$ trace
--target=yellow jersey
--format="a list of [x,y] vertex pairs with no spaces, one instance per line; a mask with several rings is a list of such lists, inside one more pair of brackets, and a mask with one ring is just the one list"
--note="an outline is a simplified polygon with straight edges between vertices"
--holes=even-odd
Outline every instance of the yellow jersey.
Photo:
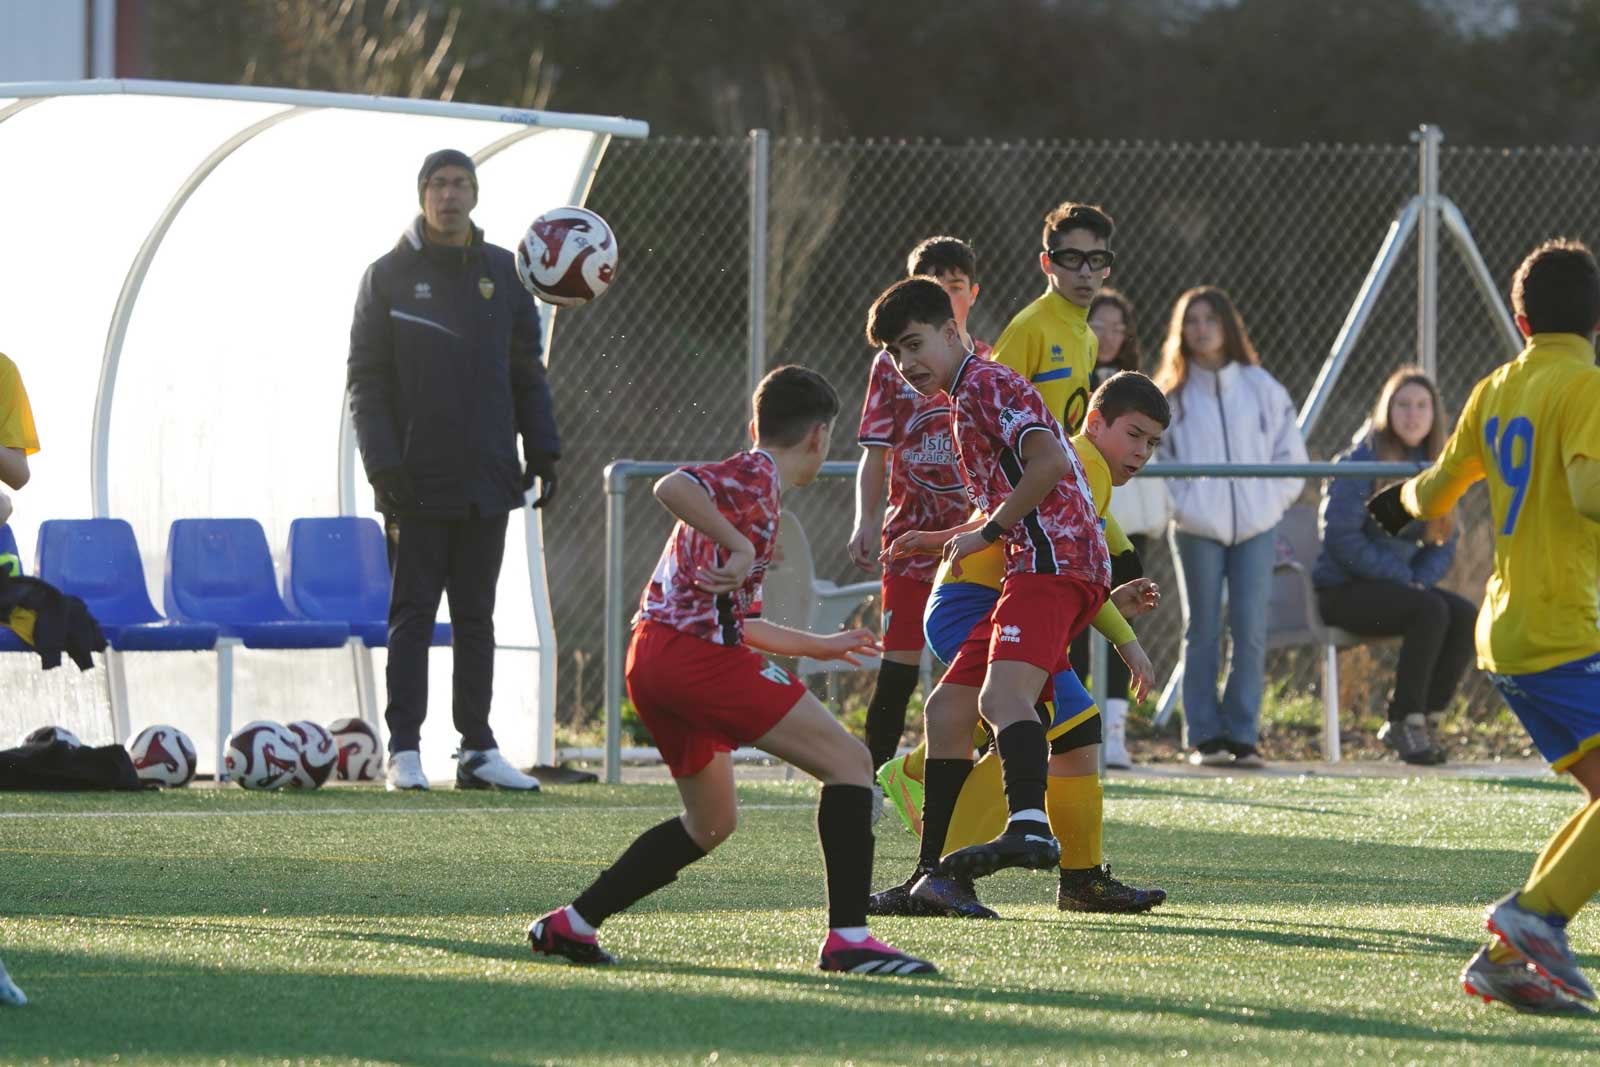
[[29,455],[39,452],[39,443],[29,400],[16,365],[0,352],[0,447],[21,449]]
[[[1084,433],[1070,439],[1083,467],[1096,513],[1100,518],[1112,558],[1134,549],[1116,522],[1107,515],[1113,487],[1109,466],[1101,453]],[[941,561],[934,583],[972,583],[998,590],[1002,587],[1005,567],[1004,544],[997,542],[961,560],[962,572],[959,577],[953,575],[948,561]],[[1094,621],[1095,627],[1115,646],[1135,639],[1131,627],[1108,599]]]
[[994,345],[991,358],[1014,369],[1032,383],[1069,436],[1081,431],[1086,417],[1098,351],[1098,340],[1088,324],[1087,311],[1049,288],[1045,293],[1015,315]]
[[1583,517],[1574,507],[1566,476],[1567,465],[1581,455],[1600,461],[1600,373],[1591,341],[1575,334],[1535,334],[1521,354],[1477,384],[1436,464],[1404,484],[1402,500],[1411,513],[1427,518],[1445,515],[1473,483],[1486,478],[1493,520],[1494,566],[1476,628],[1477,661],[1484,670],[1511,675],[1536,673],[1600,653],[1600,525]]

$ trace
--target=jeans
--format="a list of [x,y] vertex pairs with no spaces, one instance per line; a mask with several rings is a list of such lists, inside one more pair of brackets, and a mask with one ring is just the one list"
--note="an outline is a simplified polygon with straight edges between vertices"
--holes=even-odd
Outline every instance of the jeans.
[[1461,596],[1438,588],[1421,589],[1395,582],[1358,580],[1317,590],[1319,611],[1324,622],[1360,635],[1403,637],[1388,718],[1401,722],[1407,715],[1443,711],[1452,699],[1462,676],[1474,660],[1474,630],[1478,607]]
[[453,719],[464,748],[479,751],[497,747],[489,722],[495,651],[493,615],[509,515],[500,515],[449,520],[404,516],[388,518],[389,559],[393,581],[390,601],[386,676],[389,698],[385,716],[390,735],[390,753],[417,750],[427,707],[429,649],[441,594],[448,594],[453,635]]
[[[1187,733],[1191,747],[1215,741],[1254,746],[1258,743],[1271,577],[1276,557],[1276,532],[1275,528],[1232,546],[1201,536],[1175,532],[1174,537],[1184,590],[1185,624],[1182,693]],[[1227,679],[1219,705],[1217,687],[1221,655],[1222,601],[1225,581],[1228,593],[1227,623],[1232,645]]]

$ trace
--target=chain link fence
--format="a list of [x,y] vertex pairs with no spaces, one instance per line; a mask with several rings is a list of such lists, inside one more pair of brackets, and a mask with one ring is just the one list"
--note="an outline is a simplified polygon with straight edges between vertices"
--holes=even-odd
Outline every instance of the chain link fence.
[[[907,143],[773,140],[769,159],[766,366],[800,362],[825,373],[840,391],[845,409],[831,459],[855,459],[854,426],[871,354],[862,337],[865,309],[880,290],[903,274],[906,251],[921,238],[943,232],[963,237],[976,248],[981,291],[969,324],[973,335],[990,341],[1044,286],[1036,264],[1043,213],[1065,198],[1102,203],[1116,219],[1118,260],[1111,281],[1135,302],[1146,370],[1153,369],[1175,296],[1193,284],[1216,283],[1233,294],[1266,366],[1300,402],[1307,396],[1395,214],[1418,192],[1418,150],[1411,145],[1266,147],[1239,144]],[[595,724],[602,702],[604,503],[601,470],[611,459],[716,459],[745,444],[751,148],[746,140],[658,140],[612,144],[587,202],[616,226],[623,250],[617,291],[591,307],[557,316],[552,378],[567,447],[561,504],[546,520],[551,588],[561,652],[558,721],[568,733]],[[1600,176],[1600,150],[1487,150],[1447,147],[1441,151],[1441,193],[1462,208],[1502,294],[1519,259],[1547,236],[1600,232],[1600,204],[1585,194]],[[1308,443],[1313,458],[1331,458],[1360,428],[1386,375],[1417,357],[1415,238],[1383,293]],[[1505,345],[1446,238],[1439,256],[1438,374],[1447,405],[1457,411],[1475,381],[1505,357]],[[821,578],[860,580],[842,551],[853,521],[852,487],[842,480],[824,480],[790,501],[815,546]],[[1393,664],[1392,645],[1346,653],[1342,689],[1347,725],[1383,711]],[[1449,585],[1478,600],[1492,559],[1484,492],[1477,488],[1463,506],[1464,538]],[[627,588],[643,585],[669,525],[638,484],[628,500]],[[1316,694],[1318,656],[1308,649],[1271,653],[1268,672],[1276,706]],[[1159,671],[1178,661],[1182,624],[1175,596],[1138,628]],[[1473,715],[1493,715],[1500,702],[1476,677],[1463,692]],[[1146,568],[1174,594],[1165,544],[1157,544]]]

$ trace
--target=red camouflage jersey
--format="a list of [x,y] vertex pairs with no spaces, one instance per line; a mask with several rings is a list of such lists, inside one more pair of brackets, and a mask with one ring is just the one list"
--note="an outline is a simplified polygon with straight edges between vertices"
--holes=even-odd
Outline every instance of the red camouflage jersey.
[[780,517],[780,483],[775,461],[765,451],[749,450],[712,464],[679,468],[707,491],[720,513],[753,544],[756,558],[742,587],[730,593],[713,594],[700,589],[694,582],[696,571],[723,563],[728,552],[708,536],[682,522],[676,522],[644,592],[633,625],[647,619],[720,645],[735,646],[743,643],[743,620],[760,616],[760,585],[771,561],[778,534]]
[[[922,397],[900,376],[887,352],[879,352],[872,364],[858,432],[858,442],[864,447],[888,447],[887,507],[883,517],[882,542],[886,548],[895,538],[909,531],[946,529],[964,522],[970,509],[953,444],[948,396]],[[938,557],[914,556],[885,563],[885,573],[932,583],[939,563]],[[992,348],[983,341],[973,340],[977,357],[987,359]]]
[[1004,533],[1007,575],[1018,573],[1060,574],[1108,587],[1111,579],[1109,554],[1082,464],[1037,390],[1027,379],[1003,364],[970,356],[965,359],[948,392],[951,399],[956,447],[973,506],[990,515],[1000,507],[1022,477],[1021,441],[1026,434],[1037,431],[1052,432],[1061,443],[1071,466],[1068,476],[1056,484],[1037,507]]

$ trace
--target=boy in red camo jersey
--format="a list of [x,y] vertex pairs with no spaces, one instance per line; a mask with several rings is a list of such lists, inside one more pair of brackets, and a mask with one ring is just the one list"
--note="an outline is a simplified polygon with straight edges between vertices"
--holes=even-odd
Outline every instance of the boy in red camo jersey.
[[[927,747],[922,849],[940,877],[973,878],[1007,867],[1054,869],[1061,855],[1044,812],[1048,750],[1045,729],[1033,709],[1052,672],[1063,662],[1070,639],[1090,623],[1110,591],[1110,559],[1082,467],[1037,390],[1015,370],[993,361],[976,359],[962,345],[948,296],[934,280],[914,277],[895,284],[876,300],[868,314],[867,339],[887,351],[904,379],[923,396],[949,394],[956,450],[972,504],[983,514],[954,530],[942,553],[958,574],[961,559],[1003,538],[1006,546],[1005,575],[986,640],[963,645],[926,707]],[[970,702],[940,698],[946,686],[981,687],[977,710],[994,731],[1010,818],[1000,838],[940,856],[956,799],[972,765]]]
[[[887,353],[880,351],[872,363],[858,434],[862,452],[856,479],[856,523],[847,548],[852,560],[863,571],[877,568],[880,552],[902,534],[914,530],[942,530],[961,524],[970,511],[952,443],[947,396],[922,397],[900,377]],[[882,566],[883,655],[867,711],[864,735],[875,769],[894,757],[904,730],[907,705],[917,683],[924,643],[922,620],[939,560],[931,555],[893,559]],[[907,276],[932,276],[948,293],[963,346],[981,359],[989,356],[990,346],[966,333],[967,317],[979,291],[975,253],[964,241],[948,235],[925,238],[907,256]],[[886,482],[888,506],[883,510]]]
[[751,743],[821,780],[817,819],[828,899],[829,929],[818,960],[821,970],[880,975],[934,974],[934,966],[871,938],[865,923],[872,863],[872,768],[866,751],[798,680],[754,651],[844,661],[879,649],[869,630],[857,630],[823,636],[789,629],[760,619],[760,584],[773,556],[783,490],[812,482],[828,452],[839,400],[829,382],[811,370],[789,365],[766,375],[754,395],[753,448],[718,463],[683,468],[657,482],[654,495],[678,520],[643,595],[625,670],[629,696],[672,772],[683,800],[685,812],[646,831],[570,905],[536,919],[527,931],[532,951],[590,965],[615,962],[597,943],[596,928],[606,919],[675,880],[680,871],[726,840],[736,826],[736,800],[730,752]]

